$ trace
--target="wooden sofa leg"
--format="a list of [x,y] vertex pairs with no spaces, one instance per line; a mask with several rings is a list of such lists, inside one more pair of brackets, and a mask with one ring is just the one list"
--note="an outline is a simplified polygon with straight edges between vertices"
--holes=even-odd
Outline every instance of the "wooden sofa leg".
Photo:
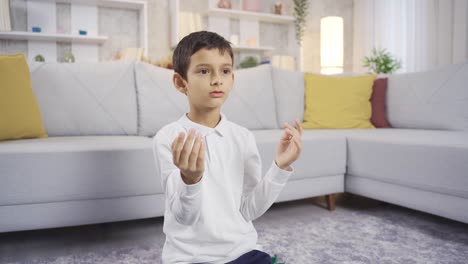
[[326,199],[327,207],[329,211],[334,211],[335,209],[335,194],[328,194],[330,195],[326,195]]

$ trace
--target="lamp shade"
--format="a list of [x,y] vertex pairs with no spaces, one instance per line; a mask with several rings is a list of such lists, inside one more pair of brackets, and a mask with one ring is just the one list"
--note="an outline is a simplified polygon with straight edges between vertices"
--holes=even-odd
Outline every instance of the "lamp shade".
[[320,39],[321,47],[320,45],[321,63],[321,74],[335,74],[343,72],[343,48],[344,50],[343,41],[343,18],[335,16],[329,16],[321,18],[320,33]]

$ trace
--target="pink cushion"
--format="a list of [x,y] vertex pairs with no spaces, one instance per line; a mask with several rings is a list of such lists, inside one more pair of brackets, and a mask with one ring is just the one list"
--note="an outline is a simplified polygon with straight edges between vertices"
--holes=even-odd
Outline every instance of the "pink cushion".
[[373,86],[373,90],[371,98],[371,105],[372,109],[371,122],[376,128],[387,128],[391,127],[387,119],[386,108],[386,102],[387,78],[379,78],[374,81]]

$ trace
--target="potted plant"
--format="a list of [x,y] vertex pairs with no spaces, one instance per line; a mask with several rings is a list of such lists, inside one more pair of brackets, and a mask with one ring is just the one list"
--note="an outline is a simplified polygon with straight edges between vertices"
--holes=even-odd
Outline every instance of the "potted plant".
[[240,62],[239,66],[241,69],[253,67],[257,66],[259,63],[257,58],[252,56],[249,56]]
[[306,19],[308,11],[309,4],[308,0],[294,0],[294,12],[293,14],[295,18],[294,24],[295,23],[296,34],[296,38],[298,42],[299,45],[301,45],[303,34],[304,36],[304,29],[306,25]]
[[64,57],[64,61],[68,63],[73,63],[75,62],[75,58],[72,52],[67,52]]
[[35,61],[38,62],[45,62],[45,58],[40,54],[39,54],[35,56]]
[[379,49],[373,48],[371,56],[368,57],[366,56],[363,61],[363,66],[368,68],[371,73],[379,74],[383,73],[384,74],[390,74],[401,68],[401,61],[397,59],[392,55],[385,49]]

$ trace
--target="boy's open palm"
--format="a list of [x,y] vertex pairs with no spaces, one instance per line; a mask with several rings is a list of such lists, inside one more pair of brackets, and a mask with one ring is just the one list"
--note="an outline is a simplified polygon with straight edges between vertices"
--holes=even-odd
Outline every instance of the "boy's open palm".
[[297,117],[295,120],[296,128],[287,123],[285,123],[284,127],[285,129],[280,141],[277,151],[275,160],[278,167],[283,169],[287,168],[296,160],[297,160],[300,154],[302,146],[302,137],[303,129]]
[[187,184],[193,184],[198,182],[202,177],[204,172],[205,160],[205,146],[202,139],[201,134],[195,134],[195,129],[190,129],[186,140],[184,141],[185,134],[182,132],[180,132],[177,138],[173,141],[171,146],[172,150],[174,164],[179,168],[183,181]]

